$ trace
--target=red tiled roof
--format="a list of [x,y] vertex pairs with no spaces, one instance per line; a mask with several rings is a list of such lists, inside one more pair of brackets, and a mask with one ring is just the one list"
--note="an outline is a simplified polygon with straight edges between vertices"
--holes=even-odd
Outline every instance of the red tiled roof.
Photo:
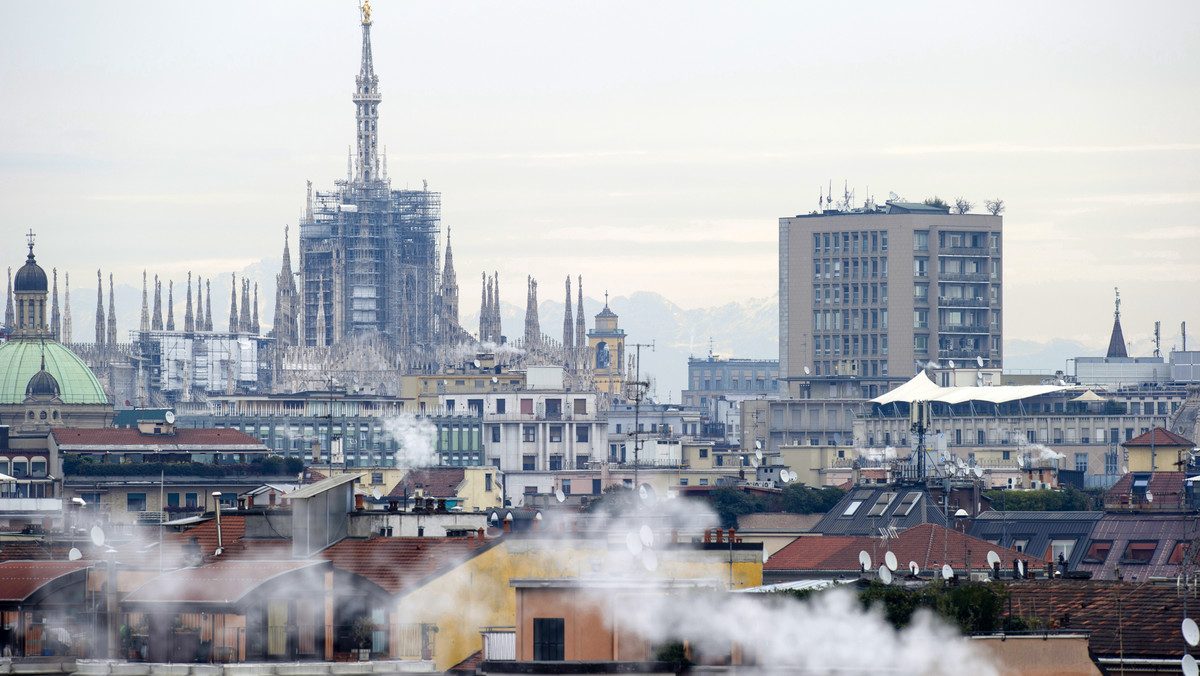
[[1137,508],[1182,508],[1185,498],[1185,472],[1168,472],[1158,471],[1150,474],[1146,490],[1152,494],[1153,502],[1147,503],[1141,499],[1144,493],[1133,495],[1132,486],[1134,479],[1134,473],[1125,473],[1103,496],[1104,505],[1108,508],[1130,507]]
[[20,561],[49,560],[56,558],[49,545],[41,540],[13,540],[0,542],[0,561],[22,560]]
[[45,585],[60,577],[93,565],[92,561],[8,561],[0,564],[0,602],[23,602]]
[[223,561],[197,568],[185,568],[165,573],[153,578],[127,595],[123,602],[136,603],[235,603],[255,588],[276,577],[307,568],[321,566],[324,562],[310,561]]
[[1166,429],[1157,427],[1141,435],[1123,443],[1122,446],[1129,447],[1140,447],[1161,446],[1169,447],[1178,446],[1185,446],[1190,448],[1195,446],[1194,442],[1187,439]]
[[161,447],[166,448],[192,446],[247,447],[238,450],[269,450],[256,439],[238,430],[209,428],[176,428],[173,435],[143,434],[135,428],[52,428],[51,432],[57,446],[111,447]]
[[[184,549],[195,536],[205,561],[284,559],[291,558],[291,540],[244,540],[245,525],[244,516],[236,514],[227,514],[223,512],[221,522],[221,536],[223,552],[219,558],[214,556],[217,546],[216,521],[210,518],[182,532],[168,532],[163,534],[160,551],[158,535],[154,534],[148,539],[131,542],[118,549],[118,560],[123,564],[138,568],[158,569],[160,562],[167,568],[175,568],[183,565]],[[288,518],[287,512],[282,512],[278,518]]]
[[446,467],[441,468],[412,469],[405,476],[389,493],[388,497],[402,497],[406,495],[414,495],[419,489],[426,497],[445,498],[455,497],[459,486],[464,480],[465,472],[463,468]]
[[1028,566],[1040,568],[1047,563],[1043,559],[994,545],[986,541],[931,523],[924,523],[904,530],[885,547],[880,538],[835,536],[813,537],[800,537],[769,558],[763,569],[770,571],[856,571],[860,569],[859,551],[872,553],[873,567],[881,566],[885,552],[889,549],[896,555],[901,570],[907,569],[909,561],[915,561],[923,573],[933,571],[948,563],[957,570],[988,570],[987,555],[988,551],[996,551],[1004,561],[1009,562],[1018,557],[1026,561]]
[[451,676],[474,676],[478,667],[483,663],[483,651],[479,650],[474,653],[461,662],[447,670],[445,673]]
[[333,562],[335,568],[367,578],[392,594],[402,593],[424,581],[440,575],[498,542],[474,537],[435,538],[418,537],[374,538],[364,540],[346,539],[321,552],[320,556]]
[[[1040,581],[1033,582],[1017,582],[1006,585],[1011,597],[1006,609],[1013,616],[1046,620],[1055,628],[1090,632],[1089,650],[1098,657],[1165,658],[1177,660],[1184,654],[1185,643],[1179,631],[1180,621],[1183,616],[1184,596],[1177,592],[1174,582],[1162,585],[1070,580]],[[1200,655],[1200,650],[1192,649],[1192,655]]]
[[304,472],[303,484],[308,484],[315,483],[326,479],[329,477],[323,473],[311,468],[307,468]]

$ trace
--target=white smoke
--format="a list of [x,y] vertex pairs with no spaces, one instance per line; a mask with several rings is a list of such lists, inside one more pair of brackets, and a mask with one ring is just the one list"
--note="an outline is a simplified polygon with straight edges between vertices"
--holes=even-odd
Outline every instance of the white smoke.
[[437,427],[427,418],[402,414],[382,419],[382,429],[392,439],[396,441],[399,447],[396,454],[396,465],[403,468],[430,467],[439,464],[439,458],[436,449]]
[[897,452],[894,447],[889,446],[879,449],[874,447],[865,449],[861,448],[854,449],[860,458],[867,459],[872,461],[883,462],[894,460],[897,458]]
[[1036,461],[1044,461],[1065,460],[1065,454],[1057,452],[1050,448],[1042,444],[1035,444],[1024,445],[1024,450],[1031,455],[1032,459]]
[[727,646],[736,641],[767,673],[801,673],[854,674],[897,673],[928,675],[970,673],[974,676],[994,676],[997,672],[987,656],[928,611],[919,611],[907,628],[897,632],[883,615],[879,607],[864,610],[851,590],[835,589],[813,595],[808,601],[766,598],[759,595],[704,592],[667,595],[619,606],[621,625],[653,643],[689,639],[694,647]]

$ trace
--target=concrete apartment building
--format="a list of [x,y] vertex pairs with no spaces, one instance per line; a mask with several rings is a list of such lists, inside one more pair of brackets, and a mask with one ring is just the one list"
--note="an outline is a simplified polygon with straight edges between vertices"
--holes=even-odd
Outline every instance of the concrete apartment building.
[[779,219],[780,378],[785,394],[797,399],[810,377],[853,376],[865,385],[863,395],[870,399],[887,390],[890,383],[905,381],[930,360],[982,361],[987,369],[1002,368],[1002,217],[983,214],[950,214],[950,209],[890,200],[882,209],[870,202],[862,209],[822,212]]

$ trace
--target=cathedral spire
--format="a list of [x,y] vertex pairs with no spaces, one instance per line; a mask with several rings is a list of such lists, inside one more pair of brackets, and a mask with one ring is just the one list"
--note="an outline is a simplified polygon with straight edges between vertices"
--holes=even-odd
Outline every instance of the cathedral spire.
[[69,296],[69,273],[65,273],[65,281],[64,300],[62,329],[60,342],[69,343],[72,341],[72,326]]
[[491,301],[491,290],[490,286],[491,282],[485,272],[481,272],[481,297],[479,339],[481,343],[489,342],[490,338],[488,334],[488,325]]
[[525,346],[527,349],[540,344],[541,337],[539,317],[538,318],[537,282],[530,275],[527,279],[527,303],[525,321]]
[[275,313],[272,328],[273,335],[279,345],[294,345],[298,343],[298,337],[297,310],[300,305],[291,263],[289,244],[289,227],[285,225],[285,239],[281,269],[277,276]]
[[236,273],[231,275],[231,303],[228,329],[230,333],[237,333],[239,329],[238,322],[239,318],[237,304],[237,284]]
[[370,38],[371,12],[369,1],[361,5],[363,39],[360,72],[356,78],[356,87],[353,99],[356,107],[357,151],[354,180],[361,182],[370,182],[380,180],[380,170],[377,129],[378,114],[377,107],[381,99],[378,87],[378,79],[374,71]]
[[583,347],[587,345],[586,330],[586,320],[584,312],[582,285],[581,274],[578,278],[577,292],[578,294],[578,300],[576,316],[576,330],[575,343],[576,347]]
[[319,284],[319,296],[323,301],[319,304],[316,325],[316,345],[324,348],[327,344],[326,327],[327,325],[325,303],[323,302],[324,294],[324,284],[323,280]]
[[53,276],[51,316],[50,326],[51,336],[53,340],[60,341],[61,333],[61,318],[58,300],[57,275],[57,268],[53,268],[52,273]]
[[211,279],[205,281],[205,331],[213,331],[211,300]]
[[244,332],[253,332],[251,317],[251,313],[249,291],[249,280],[243,277],[242,284],[241,309],[240,309],[238,325],[240,330]]
[[97,275],[98,280],[97,303],[95,326],[95,341],[98,346],[103,346],[106,334],[105,327],[105,317],[103,305],[102,273],[98,268]]
[[115,311],[115,299],[113,275],[110,272],[110,285],[109,304],[107,322],[107,343],[114,346],[117,342],[117,331]]
[[168,331],[175,331],[175,324],[173,314],[173,280],[169,280],[168,285],[167,316],[165,328]]
[[563,336],[562,343],[564,348],[568,350],[573,347],[574,331],[575,329],[573,320],[572,305],[571,282],[569,274],[566,278],[565,287],[566,290],[564,308]]
[[455,326],[459,324],[459,289],[454,268],[450,229],[447,227],[446,244],[446,252],[444,258],[444,266],[441,283],[441,296],[443,312],[443,319]]
[[189,270],[187,278],[186,298],[184,324],[184,331],[190,333],[195,332],[195,325],[192,295],[192,276]]
[[260,329],[258,307],[258,283],[255,281],[253,289],[252,315],[251,322],[251,332],[255,335],[260,335]]
[[195,302],[195,331],[204,331],[204,320],[203,289],[203,279],[197,274]]
[[148,282],[147,273],[144,269],[143,274],[143,294],[139,330],[144,333],[150,330],[150,320],[148,296]]
[[153,311],[151,321],[151,330],[160,331],[164,328],[162,312],[161,293],[161,282],[156,273],[155,280],[153,306]]
[[1106,357],[1110,358],[1117,357],[1124,358],[1128,356],[1120,322],[1120,306],[1121,302],[1118,288],[1114,288],[1115,296],[1115,303],[1114,322]]
[[12,289],[12,272],[11,265],[8,269],[8,283],[6,299],[6,304],[4,322],[5,326],[10,329],[14,328],[15,320]]

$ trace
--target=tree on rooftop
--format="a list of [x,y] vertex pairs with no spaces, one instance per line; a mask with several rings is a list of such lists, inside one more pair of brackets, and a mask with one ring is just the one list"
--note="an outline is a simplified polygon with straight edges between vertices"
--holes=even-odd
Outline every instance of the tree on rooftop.
[[935,196],[925,199],[923,203],[928,206],[949,209],[950,205],[946,203],[943,199],[935,195]]
[[961,214],[966,214],[973,208],[974,204],[964,197],[956,197],[954,204],[956,213]]
[[985,200],[985,207],[993,216],[1000,215],[1005,210],[1005,206],[1003,200],[999,199]]

